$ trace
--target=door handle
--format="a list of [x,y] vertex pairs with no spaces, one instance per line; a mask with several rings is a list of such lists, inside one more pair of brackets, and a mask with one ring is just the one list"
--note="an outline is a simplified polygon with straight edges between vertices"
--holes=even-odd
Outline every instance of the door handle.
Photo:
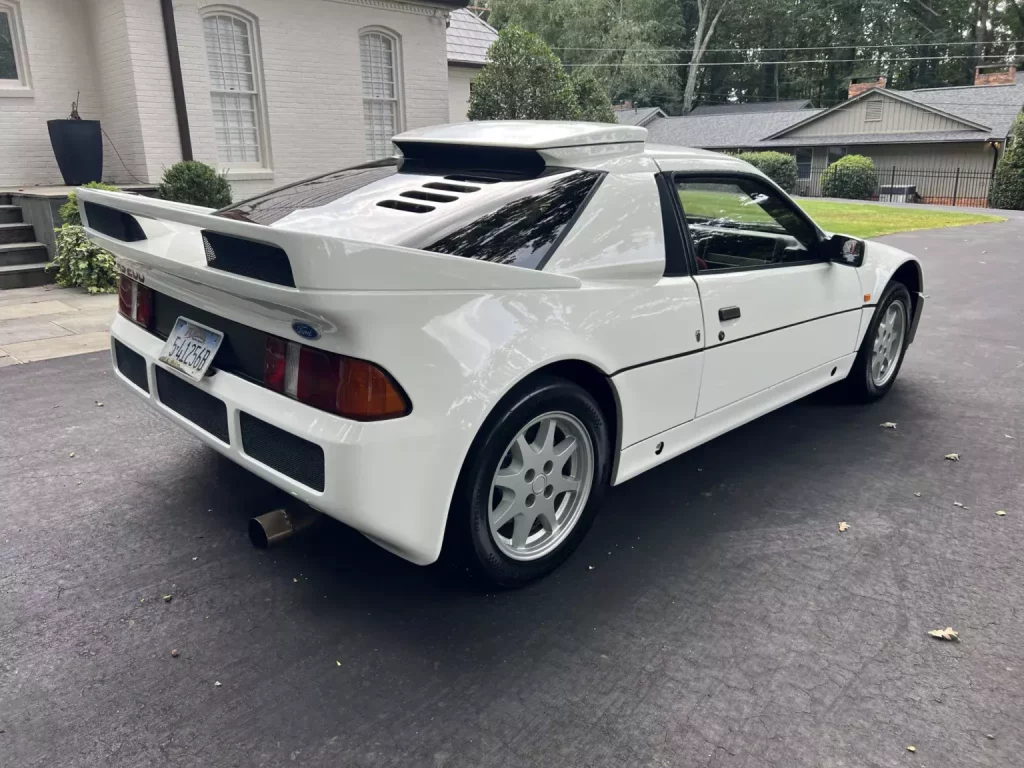
[[718,312],[719,320],[722,321],[732,320],[740,318],[741,314],[741,309],[737,306],[726,307],[720,308]]

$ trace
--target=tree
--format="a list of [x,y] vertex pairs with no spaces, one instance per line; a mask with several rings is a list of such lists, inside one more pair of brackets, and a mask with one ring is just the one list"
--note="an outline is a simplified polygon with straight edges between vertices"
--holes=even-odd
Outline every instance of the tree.
[[990,196],[990,204],[996,208],[1015,210],[1024,210],[1024,115],[1019,115],[1014,124],[1012,132],[1012,144],[1007,147],[997,166]]
[[574,72],[570,78],[579,108],[579,119],[586,121],[597,122],[616,123],[616,118],[609,97],[603,86],[590,70],[579,69]]
[[504,119],[509,120],[536,119],[570,120],[578,118],[580,112],[574,88],[560,61],[541,38],[515,25],[504,27],[488,52],[489,60],[474,83],[468,111],[469,120]]
[[683,113],[687,114],[692,110],[698,75],[701,63],[719,20],[730,3],[730,0],[717,0],[717,9],[715,0],[696,0],[697,16],[697,23],[693,38],[693,49],[691,54],[683,96]]

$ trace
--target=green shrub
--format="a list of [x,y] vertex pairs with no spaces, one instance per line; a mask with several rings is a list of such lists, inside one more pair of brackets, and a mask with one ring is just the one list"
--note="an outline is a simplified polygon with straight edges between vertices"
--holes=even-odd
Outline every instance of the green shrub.
[[1007,147],[997,166],[989,199],[990,205],[995,208],[1015,210],[1024,210],[1024,115],[1019,115],[1016,120],[1012,130],[1012,144]]
[[[78,206],[77,195],[73,189],[69,194],[68,201],[59,208],[59,214],[63,224],[67,224],[79,226],[82,224]],[[98,189],[110,191],[120,191],[119,187],[99,182],[90,182],[81,186],[87,188]]]
[[165,171],[162,182],[158,187],[157,196],[161,199],[218,209],[232,204],[230,183],[212,167],[204,163],[196,161],[183,161],[174,164]]
[[822,195],[826,197],[853,199],[870,199],[876,191],[877,177],[875,165],[871,159],[860,155],[846,155],[828,167],[821,176],[821,185]]
[[616,119],[612,104],[607,92],[604,87],[592,72],[584,68],[580,68],[573,72],[569,79],[573,87],[580,110],[579,120],[594,122],[615,123]]
[[108,293],[116,291],[117,281],[117,274],[114,256],[91,242],[86,235],[84,228],[79,225],[65,224],[55,230],[56,236],[55,257],[47,269],[57,269],[56,282],[63,287],[82,287],[87,289],[89,293]]
[[792,192],[796,185],[798,174],[797,164],[794,156],[786,153],[771,151],[747,152],[735,155],[740,159],[749,163],[766,175],[787,192]]

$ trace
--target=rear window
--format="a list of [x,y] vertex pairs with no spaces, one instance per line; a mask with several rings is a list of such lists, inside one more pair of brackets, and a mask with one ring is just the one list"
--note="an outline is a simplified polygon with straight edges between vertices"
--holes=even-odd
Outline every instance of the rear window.
[[429,251],[528,268],[538,268],[581,209],[588,196],[603,174],[589,171],[575,171],[552,178],[550,184],[473,221],[424,248]]
[[215,215],[261,225],[270,225],[297,211],[319,207],[343,197],[361,188],[398,173],[398,166],[395,157],[382,160],[330,173],[273,190],[217,211]]

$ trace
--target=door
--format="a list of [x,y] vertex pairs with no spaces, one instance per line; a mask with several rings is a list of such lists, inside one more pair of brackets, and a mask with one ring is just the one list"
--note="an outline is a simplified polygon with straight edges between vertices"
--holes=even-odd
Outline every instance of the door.
[[821,255],[819,230],[781,191],[757,177],[738,174],[675,174],[673,178],[686,226],[693,270],[700,295],[706,338],[706,350],[697,413],[698,417],[759,393],[775,385],[854,352],[863,301],[857,270],[830,262]]

